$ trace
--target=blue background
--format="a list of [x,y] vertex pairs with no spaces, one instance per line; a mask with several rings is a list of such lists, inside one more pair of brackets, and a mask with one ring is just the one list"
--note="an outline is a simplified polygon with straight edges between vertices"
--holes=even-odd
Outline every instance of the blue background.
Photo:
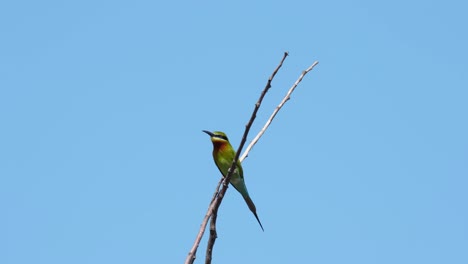
[[[302,70],[318,59],[321,63],[309,73],[244,163],[245,179],[265,229],[263,233],[238,193],[230,188],[219,213],[214,263],[468,263],[468,150],[467,3],[463,1],[238,1],[215,1],[3,1],[0,5],[0,210],[0,264],[33,263],[182,263],[191,247],[220,176],[211,158],[212,145],[201,129],[225,131],[236,148],[261,89],[286,50],[290,53],[264,102],[249,138],[256,134]],[[206,239],[202,241],[196,263],[203,263]]]

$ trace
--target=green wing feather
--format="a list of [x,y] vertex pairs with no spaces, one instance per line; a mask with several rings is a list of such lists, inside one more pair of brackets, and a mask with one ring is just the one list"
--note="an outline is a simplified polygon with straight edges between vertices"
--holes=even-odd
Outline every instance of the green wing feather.
[[[230,179],[231,184],[243,197],[249,208],[254,215],[262,229],[264,230],[262,225],[257,215],[256,211],[256,207],[250,197],[246,187],[243,175],[243,170],[240,162],[238,159],[237,163],[236,168]],[[217,166],[219,170],[224,177],[226,176],[234,158],[236,153],[232,147],[229,142],[225,142],[226,146],[214,149],[213,154],[214,159]]]

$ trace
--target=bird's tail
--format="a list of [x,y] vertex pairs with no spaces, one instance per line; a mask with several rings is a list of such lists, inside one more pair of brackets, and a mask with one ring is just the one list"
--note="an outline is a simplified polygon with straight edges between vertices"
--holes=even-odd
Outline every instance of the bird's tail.
[[251,199],[248,194],[247,195],[243,195],[243,197],[248,206],[250,210],[254,215],[260,226],[262,230],[263,231],[264,231],[263,227],[258,217],[256,212],[256,208],[255,205]]

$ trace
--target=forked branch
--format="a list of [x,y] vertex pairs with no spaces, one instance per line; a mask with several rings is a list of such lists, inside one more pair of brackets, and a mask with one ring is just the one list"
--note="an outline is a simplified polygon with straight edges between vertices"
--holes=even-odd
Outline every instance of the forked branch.
[[[285,52],[279,64],[273,72],[254,107],[251,117],[246,125],[244,133],[236,153],[236,155],[226,176],[220,180],[214,194],[207,212],[202,222],[199,232],[191,249],[186,259],[185,264],[192,264],[196,257],[196,253],[206,228],[208,222],[211,217],[210,232],[206,253],[205,263],[211,263],[213,247],[217,237],[216,226],[217,213],[220,205],[229,185],[230,179],[235,169],[237,160],[243,161],[248,155],[250,151],[264,133],[271,123],[278,112],[289,99],[291,94],[306,74],[314,68],[319,62],[315,62],[301,74],[294,84],[289,90],[281,102],[276,108],[264,126],[248,146],[248,147],[241,157],[240,154],[244,146],[251,128],[264,97],[271,87],[271,83],[288,55],[289,53]],[[223,188],[220,189],[221,183]]]
[[289,100],[292,93],[298,85],[302,80],[304,76],[314,68],[318,63],[318,61],[315,61],[311,66],[302,72],[302,73],[293,85],[288,91],[284,98],[283,99],[280,103],[275,109],[263,127],[256,136],[247,147],[245,151],[242,155],[239,160],[242,162],[248,155],[250,151],[260,138],[265,132],[270,125],[273,120],[278,112],[279,112],[285,103]]

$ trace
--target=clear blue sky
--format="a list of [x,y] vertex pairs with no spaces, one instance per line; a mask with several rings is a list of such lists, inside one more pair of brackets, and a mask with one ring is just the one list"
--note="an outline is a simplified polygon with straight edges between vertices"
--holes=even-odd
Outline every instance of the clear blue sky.
[[[301,71],[318,59],[321,63],[307,76],[244,163],[246,182],[266,231],[262,232],[238,193],[229,188],[218,218],[218,239],[215,246],[214,263],[354,263],[359,264],[468,263],[468,66],[467,1],[232,1],[5,1],[0,4],[0,264],[183,263],[192,244],[220,176],[211,158],[212,145],[203,130],[225,130],[236,147],[261,89],[286,50],[290,54],[265,100],[252,131],[251,140]],[[202,241],[197,263],[203,263],[206,239]]]

